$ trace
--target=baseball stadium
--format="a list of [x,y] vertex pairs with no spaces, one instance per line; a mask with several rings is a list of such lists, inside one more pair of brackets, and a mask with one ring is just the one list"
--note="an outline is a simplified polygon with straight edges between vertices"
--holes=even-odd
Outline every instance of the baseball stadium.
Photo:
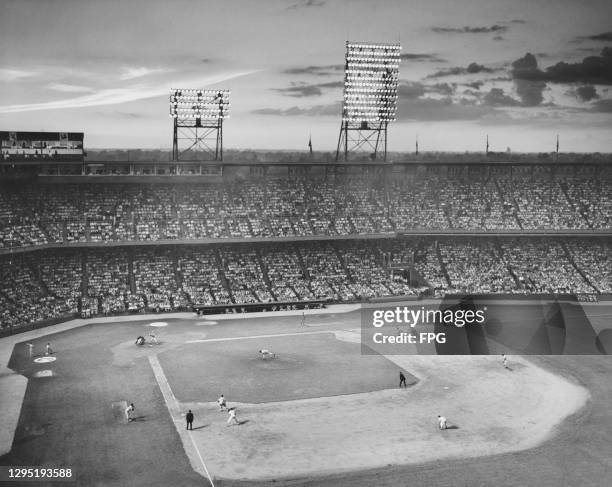
[[[333,111],[336,143],[328,152],[314,150],[312,132],[301,150],[244,150],[235,135],[249,137],[243,125],[232,133],[232,123],[242,115],[240,85],[228,81],[267,75],[255,69],[205,78],[181,77],[178,67],[125,67],[119,78],[129,89],[92,91],[88,86],[49,79],[46,88],[77,97],[67,108],[34,95],[31,104],[5,104],[0,92],[0,485],[76,485],[85,487],[603,487],[612,480],[612,153],[559,150],[575,139],[554,134],[551,151],[491,151],[487,134],[481,151],[451,152],[419,149],[419,135],[390,129],[405,116],[406,102],[415,110],[469,106],[472,114],[500,117],[502,103],[509,111],[562,110],[543,96],[557,94],[558,71],[571,86],[572,117],[587,103],[599,126],[609,123],[610,47],[584,48],[590,42],[609,42],[610,33],[574,39],[590,55],[580,64],[557,64],[541,70],[531,53],[508,65],[445,66],[440,53],[406,53],[388,32],[362,30],[383,42],[348,41],[340,64],[282,65],[282,46],[269,50],[279,56],[276,77],[294,76],[284,88],[265,87],[279,97],[327,97],[328,89],[343,89],[331,106],[253,109],[261,116],[327,116]],[[138,112],[121,112],[124,103],[143,103],[145,112],[163,118],[171,149],[88,147],[89,137],[102,137],[109,123],[104,103],[119,108],[113,111],[116,124],[155,124]],[[501,20],[492,26],[433,26],[427,33],[436,36],[493,36],[496,44],[520,29],[534,29],[526,19]],[[37,74],[9,66],[10,52],[0,56],[0,84],[13,96]],[[78,131],[32,131],[44,123],[55,130],[65,114],[96,106]],[[328,1],[297,1],[273,13],[284,18],[332,7]],[[400,78],[400,63],[420,63],[441,67],[422,76],[423,86]],[[141,79],[163,74],[177,87],[154,90]],[[214,69],[220,58],[198,54],[197,72]],[[122,145],[137,147],[140,132],[125,131]],[[438,82],[439,78],[488,76],[484,81]],[[390,150],[414,136],[414,150]],[[102,29],[90,31],[104,53]],[[483,123],[509,125],[509,119],[482,118]],[[249,127],[258,137],[268,129],[264,124]],[[271,16],[266,1],[256,22]],[[310,87],[300,77],[314,76],[319,80]],[[64,119],[66,130],[76,130],[73,119]],[[494,83],[512,82],[512,93]],[[51,111],[55,117],[21,115]],[[284,132],[266,140],[289,136],[291,121]],[[451,99],[463,87],[461,103]]]

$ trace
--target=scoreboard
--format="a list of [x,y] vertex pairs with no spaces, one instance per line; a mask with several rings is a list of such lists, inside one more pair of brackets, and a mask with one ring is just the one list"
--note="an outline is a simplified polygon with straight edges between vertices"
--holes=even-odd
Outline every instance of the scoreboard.
[[0,139],[2,160],[15,160],[58,159],[83,160],[84,153],[83,149],[84,133],[80,132],[46,132],[0,131]]

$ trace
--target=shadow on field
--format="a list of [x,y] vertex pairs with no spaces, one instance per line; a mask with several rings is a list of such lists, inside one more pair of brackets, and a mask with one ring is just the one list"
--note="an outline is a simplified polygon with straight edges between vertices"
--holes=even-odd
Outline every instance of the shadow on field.
[[210,425],[204,425],[200,426],[197,427],[191,429],[193,430],[193,431],[205,428],[209,426]]

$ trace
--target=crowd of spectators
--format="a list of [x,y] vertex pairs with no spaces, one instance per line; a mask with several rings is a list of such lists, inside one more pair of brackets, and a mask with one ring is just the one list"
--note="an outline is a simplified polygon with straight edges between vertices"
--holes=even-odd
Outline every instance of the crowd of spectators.
[[415,230],[562,230],[609,229],[612,224],[612,175],[607,172],[600,178],[558,175],[553,178],[549,172],[499,172],[471,178],[469,174],[453,177],[430,174],[394,174],[386,186],[380,176],[349,175],[345,178],[301,177],[277,177],[230,181],[220,184],[22,184],[3,187],[0,193],[0,248],[26,247],[54,243],[175,240],[179,239],[332,236],[401,232]]
[[605,241],[593,242],[583,238],[554,239],[541,237],[499,238],[422,237],[418,238],[356,241],[323,241],[250,245],[240,244],[221,246],[197,245],[168,245],[161,247],[131,247],[43,250],[0,256],[0,318],[3,327],[77,315],[92,316],[127,312],[185,310],[194,305],[221,306],[259,303],[325,300],[332,302],[349,302],[388,296],[417,296],[429,290],[439,296],[448,293],[514,293],[595,294],[612,292],[612,246]]

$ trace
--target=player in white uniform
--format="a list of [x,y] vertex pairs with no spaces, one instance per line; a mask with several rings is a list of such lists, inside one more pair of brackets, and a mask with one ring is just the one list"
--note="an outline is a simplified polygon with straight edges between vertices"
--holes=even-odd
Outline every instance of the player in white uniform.
[[133,403],[131,403],[125,410],[126,417],[127,421],[128,422],[132,421],[131,414],[135,411],[135,407]]
[[438,422],[439,428],[440,430],[444,430],[447,429],[447,418],[443,416],[438,415]]
[[221,412],[224,408],[227,409],[226,401],[223,394],[217,399],[220,409]]
[[228,415],[227,426],[231,426],[229,425],[233,422],[238,425],[240,424],[236,417],[236,409],[234,408],[229,408],[228,411]]
[[273,352],[267,349],[261,349],[260,351],[259,349],[260,358],[263,359],[272,358],[276,358],[276,354]]
[[502,354],[502,359],[503,367],[507,369],[509,368],[508,363],[508,362],[507,358],[505,354]]

